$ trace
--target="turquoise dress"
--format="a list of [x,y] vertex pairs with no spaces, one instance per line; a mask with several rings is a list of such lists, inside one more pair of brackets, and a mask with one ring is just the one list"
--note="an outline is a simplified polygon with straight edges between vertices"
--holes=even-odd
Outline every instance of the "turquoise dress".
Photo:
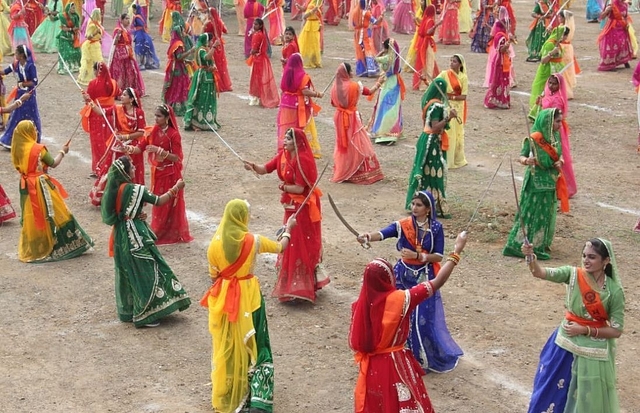
[[403,128],[403,120],[401,104],[404,97],[404,86],[401,82],[400,75],[400,65],[396,63],[397,58],[391,50],[388,54],[374,58],[378,63],[386,75],[386,80],[378,93],[373,113],[369,125],[370,136],[375,139],[375,143],[380,144],[392,145],[402,136]]
[[45,14],[49,14],[36,29],[31,38],[33,47],[36,52],[45,53],[58,53],[58,35],[61,31],[60,17],[63,11],[63,4],[62,0],[48,0]]

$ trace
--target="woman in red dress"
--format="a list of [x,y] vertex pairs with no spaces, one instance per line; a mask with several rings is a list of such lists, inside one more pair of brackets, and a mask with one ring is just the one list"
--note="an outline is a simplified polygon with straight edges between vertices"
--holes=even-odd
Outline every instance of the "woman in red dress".
[[289,129],[285,135],[283,149],[266,164],[260,165],[250,162],[245,162],[245,168],[262,175],[276,171],[281,181],[279,188],[282,192],[280,201],[285,211],[283,222],[286,223],[288,219],[300,209],[296,218],[297,224],[291,231],[290,245],[278,259],[277,266],[279,270],[278,277],[273,293],[281,302],[299,299],[315,302],[317,291],[329,283],[330,279],[317,270],[322,258],[321,218],[320,191],[316,186],[307,203],[301,206],[316,181],[318,173],[311,149],[303,131],[299,129]]
[[281,60],[283,67],[285,66],[288,58],[295,53],[299,53],[299,47],[295,30],[292,26],[288,26],[285,30],[284,35],[284,45],[281,50],[282,54]]
[[213,58],[216,68],[216,89],[218,93],[232,91],[232,83],[229,73],[225,49],[224,45],[225,41],[223,40],[222,35],[227,33],[227,28],[219,15],[217,9],[212,7],[213,8],[209,8],[209,20],[204,27],[204,33],[208,33],[211,35],[211,39],[213,51]]
[[111,135],[111,131],[102,115],[93,111],[91,106],[98,105],[105,110],[112,110],[115,103],[115,98],[121,94],[120,90],[115,81],[111,77],[107,65],[103,62],[99,62],[94,65],[95,78],[90,81],[87,88],[87,91],[82,93],[87,105],[81,111],[83,129],[88,132],[91,146],[92,160],[92,173],[96,173],[99,160],[104,156],[106,149],[106,142]]
[[250,100],[249,105],[254,106],[262,105],[267,108],[274,108],[278,106],[280,100],[270,60],[267,51],[269,46],[269,42],[264,30],[264,23],[262,19],[258,18],[254,20],[253,27],[254,31],[251,38],[251,54],[248,60],[251,67],[250,84]]
[[130,23],[130,17],[125,13],[120,18],[113,33],[113,43],[109,58],[109,70],[113,79],[115,79],[120,89],[133,88],[138,96],[145,96],[145,87],[137,60],[135,59],[131,36],[127,29]]
[[[116,135],[111,134],[106,143],[106,152],[96,167],[97,179],[89,194],[91,202],[96,206],[100,205],[109,169],[116,158],[128,153],[135,168],[135,175],[133,179],[133,183],[144,185],[144,162],[142,154],[131,154],[133,147],[137,146],[139,139],[143,137],[146,125],[145,116],[135,92],[132,88],[126,88],[120,98],[122,103],[104,111],[106,116],[114,127]],[[100,108],[95,104],[92,109],[100,115]]]
[[[356,413],[386,413],[406,411],[433,413],[433,408],[422,379],[423,371],[406,345],[410,327],[410,315],[418,304],[432,296],[447,281],[459,259],[466,243],[466,235],[463,231],[457,238],[454,249],[433,280],[423,282],[408,290],[396,290],[393,268],[386,260],[378,258],[369,263],[365,268],[362,287],[358,299],[352,306],[352,317],[349,338],[349,346],[356,352],[355,359],[360,367],[354,395]],[[362,243],[367,241],[366,237],[359,236],[358,241]]]
[[334,119],[336,138],[336,143],[334,151],[334,172],[331,181],[336,183],[347,182],[358,184],[371,184],[383,179],[383,175],[372,144],[365,127],[363,126],[357,106],[360,95],[372,95],[380,86],[380,82],[370,89],[351,79],[353,75],[351,67],[348,63],[342,63],[337,70],[335,81],[331,93],[331,103],[336,109]]
[[[183,154],[180,134],[174,113],[170,106],[164,104],[157,107],[155,113],[155,125],[148,136],[140,140],[137,146],[125,147],[125,150],[133,155],[139,155],[146,150],[148,154],[148,160],[151,167],[151,192],[155,194],[163,194],[169,191],[182,177],[182,166]],[[193,238],[189,232],[184,196],[184,191],[179,191],[175,196],[174,200],[161,206],[155,205],[152,209],[152,215],[151,228],[157,237],[155,244],[159,245],[193,241]]]

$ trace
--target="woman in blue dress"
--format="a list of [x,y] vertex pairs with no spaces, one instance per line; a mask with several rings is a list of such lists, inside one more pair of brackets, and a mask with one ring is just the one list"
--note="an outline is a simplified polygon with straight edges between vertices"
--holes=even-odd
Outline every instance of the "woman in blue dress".
[[[436,218],[435,202],[432,194],[427,191],[420,191],[415,194],[411,203],[412,215],[395,222],[378,232],[360,234],[357,239],[362,244],[374,241],[381,241],[388,238],[399,238],[396,247],[401,256],[394,268],[397,289],[407,290],[425,281],[434,279],[442,261],[444,248],[444,233],[442,225]],[[423,369],[441,373],[447,372],[454,369],[463,353],[450,334],[446,324],[441,295],[438,290],[433,296],[419,304],[411,315],[409,339],[408,343],[414,356]]]
[[38,133],[37,140],[39,144],[41,137],[41,125],[38,108],[35,87],[38,83],[36,67],[32,59],[32,54],[28,47],[24,45],[17,45],[15,53],[16,60],[2,72],[5,76],[13,72],[17,80],[17,94],[15,98],[17,101],[24,94],[31,92],[32,96],[16,109],[11,114],[4,133],[0,138],[0,145],[10,150],[14,130],[18,123],[23,120],[33,120]]
[[134,52],[139,63],[140,70],[150,69],[154,70],[159,68],[160,64],[155,49],[152,39],[148,33],[146,22],[141,13],[141,7],[133,3],[132,8],[134,15],[132,23],[134,46]]

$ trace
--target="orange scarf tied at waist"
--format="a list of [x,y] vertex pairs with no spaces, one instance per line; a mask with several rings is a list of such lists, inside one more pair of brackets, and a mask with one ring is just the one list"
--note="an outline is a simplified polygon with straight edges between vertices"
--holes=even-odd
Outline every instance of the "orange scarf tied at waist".
[[229,282],[223,312],[227,314],[229,322],[236,322],[238,316],[240,300],[240,288],[239,281],[251,279],[254,275],[250,274],[242,277],[238,277],[234,275],[244,264],[253,249],[254,243],[254,238],[252,234],[246,232],[240,254],[235,262],[220,272],[214,283],[205,294],[199,303],[204,307],[209,308],[208,301],[210,297],[219,297],[224,279]]
[[[307,203],[309,210],[310,220],[314,223],[320,221],[322,217],[319,206],[319,199],[323,194],[321,190],[317,186],[313,191],[314,193],[309,199]],[[305,196],[301,194],[293,194],[289,193],[291,200],[300,204],[304,203]]]
[[[560,206],[561,212],[567,213],[570,210],[569,205],[569,198],[567,185],[564,176],[560,170],[558,170],[559,174],[556,183],[556,187],[557,197],[560,201]],[[554,163],[560,159],[556,149],[548,142],[544,138],[541,132],[533,132],[530,136],[538,145],[542,149],[549,155]]]
[[366,379],[368,371],[370,357],[376,355],[392,353],[404,350],[404,344],[403,344],[389,348],[381,349],[371,353],[367,353],[357,352],[354,356],[355,361],[360,365],[358,377],[355,390],[355,409],[356,413],[364,412],[364,406],[367,390]]
[[348,137],[348,133],[350,125],[350,118],[356,111],[356,109],[347,109],[340,107],[335,108],[341,113],[342,117],[342,127],[343,131],[338,142],[341,149],[345,149],[348,148],[349,142]]

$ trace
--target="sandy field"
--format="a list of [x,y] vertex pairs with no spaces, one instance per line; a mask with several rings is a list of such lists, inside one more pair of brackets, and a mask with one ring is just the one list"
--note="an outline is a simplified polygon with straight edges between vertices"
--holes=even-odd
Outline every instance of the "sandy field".
[[[40,265],[23,264],[16,259],[20,220],[7,221],[0,229],[0,395],[0,412],[210,412],[210,343],[206,311],[196,304],[209,285],[205,252],[228,199],[245,197],[252,205],[251,231],[272,236],[282,223],[277,176],[254,177],[210,132],[187,132],[182,134],[186,157],[191,151],[186,174],[186,200],[193,243],[161,247],[161,251],[195,303],[185,312],[165,318],[157,329],[137,329],[116,320],[113,261],[106,255],[110,228],[101,222],[99,211],[88,202],[91,185],[89,139],[83,132],[74,136],[71,152],[52,173],[70,193],[67,203],[79,222],[95,240],[95,250],[77,259]],[[523,260],[503,257],[500,252],[514,219],[515,207],[509,167],[505,161],[470,228],[470,239],[461,263],[442,291],[448,326],[465,353],[454,372],[424,376],[436,412],[509,413],[526,411],[540,349],[563,316],[564,287],[531,278]],[[640,155],[636,153],[636,95],[630,82],[632,69],[598,73],[597,25],[585,23],[585,0],[576,0],[573,6],[578,27],[574,45],[582,71],[568,117],[578,189],[569,214],[559,216],[550,265],[579,264],[584,240],[598,235],[613,241],[627,302],[625,334],[618,340],[618,385],[623,413],[640,413],[640,364],[637,353],[640,312],[637,275],[640,236],[631,231],[640,213],[638,198]],[[325,199],[323,224],[324,268],[333,282],[320,292],[316,304],[285,305],[270,297],[276,276],[273,256],[261,259],[256,271],[265,294],[276,373],[275,413],[353,412],[353,390],[358,371],[347,343],[351,303],[357,298],[363,266],[376,256],[397,260],[393,241],[377,243],[365,251],[337,219]],[[438,46],[438,64],[445,69],[453,52],[465,54],[470,79],[466,150],[469,165],[449,173],[448,196],[453,218],[443,221],[450,251],[455,234],[464,229],[500,160],[505,154],[515,157],[527,132],[519,100],[526,102],[537,64],[525,63],[527,30],[533,1],[515,1],[520,44],[516,46],[517,89],[513,90],[511,111],[484,110],[482,85],[487,55],[470,53],[470,39],[463,34],[461,46]],[[404,103],[405,137],[392,147],[375,147],[386,179],[369,187],[329,183],[330,167],[319,187],[331,194],[347,219],[358,231],[373,231],[407,215],[402,206],[420,127],[420,93],[409,91]],[[246,159],[264,163],[275,153],[275,110],[248,106],[249,68],[245,65],[235,17],[229,9],[223,15],[229,29],[226,46],[234,90],[219,97],[218,120],[222,126],[220,133]],[[37,91],[46,145],[55,153],[76,128],[83,99],[70,78],[53,73]],[[326,30],[323,68],[308,72],[319,89],[328,83],[340,62],[353,60],[352,35],[344,23]],[[142,100],[148,122],[152,122],[154,107],[160,103],[167,44],[161,43],[157,31],[160,9],[156,9],[151,28],[162,63],[161,70],[143,72],[149,95]],[[318,162],[319,169],[332,160],[334,137],[331,105],[325,96],[317,121],[323,156]],[[18,208],[18,176],[11,165],[9,152],[0,150],[0,182]],[[41,78],[56,60],[55,55],[38,55],[37,64]],[[365,123],[371,115],[373,103],[361,98],[359,108]],[[273,66],[278,83],[281,75],[280,47],[274,47]],[[408,48],[410,36],[396,35],[401,47]],[[104,24],[110,31],[116,22],[110,14]],[[515,164],[519,186],[523,168]],[[7,88],[14,86],[13,77],[6,77]],[[362,79],[370,87],[376,79]]]

